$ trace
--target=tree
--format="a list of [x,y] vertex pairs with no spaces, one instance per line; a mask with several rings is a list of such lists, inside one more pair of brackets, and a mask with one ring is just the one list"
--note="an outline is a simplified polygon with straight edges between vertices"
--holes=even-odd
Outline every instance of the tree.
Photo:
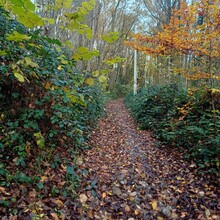
[[[156,1],[152,0],[143,0],[144,5],[146,8],[149,14],[149,16],[153,21],[153,23],[156,23],[156,28],[159,29],[165,24],[169,24],[171,18],[172,12],[175,9],[179,9],[180,7],[180,0],[160,0]],[[152,27],[151,25],[151,29],[155,29]]]
[[[178,63],[171,71],[177,74],[181,74],[188,79],[201,82],[212,87],[219,84],[219,72],[220,42],[218,37],[220,33],[220,21],[219,17],[220,13],[220,4],[218,0],[209,1],[201,0],[188,6],[185,2],[181,2],[180,9],[175,11],[171,17],[169,24],[163,26],[163,30],[158,32],[156,36],[143,36],[139,33],[133,37],[137,40],[134,42],[126,42],[126,44],[140,51],[153,56],[163,56],[165,57],[172,56],[172,63],[181,57],[183,63]],[[202,16],[202,22],[200,21]]]

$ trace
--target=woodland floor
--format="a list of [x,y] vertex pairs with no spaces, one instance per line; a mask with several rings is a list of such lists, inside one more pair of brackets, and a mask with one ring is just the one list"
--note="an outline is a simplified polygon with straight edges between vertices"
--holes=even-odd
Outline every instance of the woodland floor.
[[[196,219],[205,220],[220,220],[220,204],[218,186],[216,181],[212,183],[211,177],[204,173],[198,175],[198,168],[195,163],[184,160],[182,155],[177,149],[172,149],[167,146],[157,148],[155,140],[150,132],[139,130],[123,103],[122,99],[112,101],[107,104],[105,117],[100,121],[96,130],[92,132],[91,141],[89,145],[93,146],[77,159],[77,174],[80,178],[81,187],[77,191],[78,196],[75,200],[72,196],[64,197],[59,193],[66,183],[65,177],[66,171],[66,167],[61,166],[51,170],[50,164],[42,164],[48,169],[42,175],[43,186],[39,184],[37,192],[31,185],[27,187],[23,184],[13,184],[7,189],[0,187],[0,198],[13,199],[9,209],[0,206],[0,217],[4,220],[30,220],[48,219],[61,220],[73,220],[75,219],[86,220],[100,219],[105,220],[117,220],[121,219],[126,220],[167,220],[171,219],[184,220]],[[69,153],[60,148],[60,152],[65,155]],[[35,172],[39,172],[38,167]]]
[[220,219],[220,205],[217,185],[211,184],[209,180],[209,176],[204,175],[197,175],[197,166],[192,162],[185,161],[180,153],[167,147],[159,148],[155,146],[155,140],[148,131],[141,131],[134,122],[124,104],[122,99],[109,102],[106,109],[106,116],[99,123],[98,127],[92,134],[91,144],[93,148],[87,151],[85,158],[80,163],[80,170],[83,171],[82,186],[79,192],[78,203],[69,215],[71,215],[71,219],[142,219],[147,220],[154,219],[158,220],[173,219]]

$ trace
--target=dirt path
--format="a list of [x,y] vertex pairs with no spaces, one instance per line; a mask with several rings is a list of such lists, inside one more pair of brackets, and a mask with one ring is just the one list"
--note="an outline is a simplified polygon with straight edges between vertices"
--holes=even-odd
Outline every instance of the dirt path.
[[217,189],[215,186],[207,183],[205,177],[196,175],[196,165],[192,163],[186,163],[179,152],[174,153],[167,150],[166,148],[162,149],[154,146],[155,141],[149,132],[138,130],[135,124],[124,105],[122,100],[111,101],[107,106],[107,113],[105,118],[101,120],[97,130],[93,132],[91,143],[93,148],[87,151],[84,161],[80,163],[80,169],[83,175],[82,180],[82,189],[79,193],[79,202],[72,212],[72,219],[144,219],[148,220],[153,219],[159,220],[168,219],[219,219],[219,207]]

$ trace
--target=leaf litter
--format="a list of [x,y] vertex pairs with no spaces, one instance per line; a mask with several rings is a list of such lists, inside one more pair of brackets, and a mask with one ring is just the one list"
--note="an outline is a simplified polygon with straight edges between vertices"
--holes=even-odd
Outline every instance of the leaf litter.
[[[10,190],[0,186],[0,200],[6,198],[14,198],[13,202],[10,207],[10,216],[5,215],[6,211],[5,208],[0,206],[0,217],[5,220],[12,219],[52,219],[56,220],[75,219],[98,219],[115,220],[123,219],[130,220],[143,219],[149,220],[153,219],[160,220],[176,219],[191,220],[195,219],[206,220],[220,220],[219,183],[210,181],[211,177],[205,174],[198,175],[197,164],[185,161],[183,156],[177,149],[173,150],[168,146],[156,147],[155,140],[150,132],[139,130],[123,103],[123,99],[118,99],[110,102],[107,104],[105,117],[99,123],[97,129],[91,133],[91,140],[89,144],[93,147],[89,150],[85,150],[84,155],[79,156],[76,162],[77,169],[73,170],[74,164],[66,167],[62,165],[55,170],[51,170],[49,164],[44,165],[49,168],[42,176],[37,191],[33,188],[20,185],[18,189],[16,185],[12,185]],[[72,175],[75,171],[81,180],[81,187],[74,191],[77,197],[60,195],[61,190],[65,187],[66,183],[65,174]]]
[[186,161],[181,153],[177,149],[173,150],[168,146],[156,147],[155,140],[150,132],[139,130],[125,106],[122,99],[118,99],[108,103],[106,109],[106,117],[100,121],[97,129],[92,132],[90,144],[92,148],[86,152],[86,155],[79,167],[82,173],[81,180],[81,188],[79,191],[79,203],[74,211],[75,219],[154,219],[159,220],[174,219],[183,219],[220,220],[220,205],[218,184],[210,182],[209,176],[197,174],[197,165]]

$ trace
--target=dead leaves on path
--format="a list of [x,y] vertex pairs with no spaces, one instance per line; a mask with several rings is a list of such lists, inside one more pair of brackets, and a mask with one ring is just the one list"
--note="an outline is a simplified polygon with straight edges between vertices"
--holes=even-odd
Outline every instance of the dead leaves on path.
[[91,143],[93,147],[87,154],[80,166],[82,173],[82,187],[79,193],[79,201],[81,204],[77,210],[78,214],[78,219],[110,219],[155,219],[159,220],[170,219],[218,219],[219,209],[217,186],[208,183],[206,176],[197,176],[196,171],[196,165],[187,163],[182,157],[180,153],[169,152],[166,148],[162,149],[154,147],[154,140],[148,132],[138,130],[123,104],[121,100],[109,102],[107,109],[107,117],[100,121],[98,129],[93,132]]

